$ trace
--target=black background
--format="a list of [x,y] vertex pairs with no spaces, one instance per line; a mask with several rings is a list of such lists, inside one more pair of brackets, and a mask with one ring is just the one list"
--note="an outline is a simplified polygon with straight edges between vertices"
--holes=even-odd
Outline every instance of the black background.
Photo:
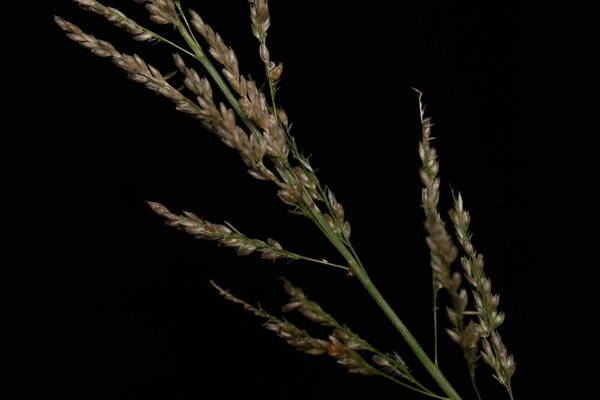
[[[319,258],[341,261],[310,221],[288,213],[271,185],[249,177],[238,155],[159,96],[126,79],[122,71],[65,38],[50,18],[56,13],[128,53],[136,53],[165,73],[173,70],[169,46],[138,44],[108,23],[66,1],[53,4],[38,22],[43,34],[36,45],[35,57],[43,56],[44,64],[26,64],[36,86],[35,100],[41,109],[24,117],[17,143],[25,150],[18,181],[20,213],[17,237],[30,244],[19,260],[29,282],[19,301],[36,311],[22,317],[30,350],[23,367],[42,371],[56,392],[86,398],[145,399],[186,399],[207,397],[212,391],[224,399],[244,395],[283,399],[379,396],[388,392],[404,398],[424,398],[375,377],[351,376],[329,359],[300,354],[262,327],[260,320],[217,296],[207,281],[212,279],[245,299],[277,314],[286,297],[275,277],[286,276],[334,315],[377,346],[401,354],[425,383],[430,378],[356,280],[336,270],[306,263],[264,262],[255,256],[237,257],[232,250],[196,240],[163,225],[143,201],[158,200],[175,211],[190,210],[214,222],[228,221],[251,237],[277,239],[287,248]],[[529,242],[531,202],[536,195],[527,183],[530,172],[529,142],[527,30],[524,11],[514,6],[485,6],[452,2],[362,3],[272,1],[271,58],[285,62],[279,102],[288,111],[298,142],[345,208],[353,229],[353,241],[375,283],[428,352],[431,348],[431,276],[422,225],[417,146],[420,136],[415,86],[424,92],[440,158],[442,183],[442,211],[450,206],[450,185],[464,195],[466,208],[471,212],[475,246],[486,256],[486,267],[507,317],[500,333],[519,364],[513,382],[516,398],[525,397],[534,344],[534,292],[530,289],[536,263]],[[262,67],[250,28],[246,1],[205,1],[192,5],[238,54],[242,70],[262,83]],[[459,350],[441,333],[441,367],[465,398],[473,398]],[[503,388],[492,379],[488,366],[480,365],[480,386],[487,399],[506,398]],[[145,11],[134,3],[110,1],[128,14],[147,25]],[[311,332],[322,336],[324,330],[305,324]],[[174,34],[160,26],[160,33]],[[305,323],[292,314],[290,320]]]

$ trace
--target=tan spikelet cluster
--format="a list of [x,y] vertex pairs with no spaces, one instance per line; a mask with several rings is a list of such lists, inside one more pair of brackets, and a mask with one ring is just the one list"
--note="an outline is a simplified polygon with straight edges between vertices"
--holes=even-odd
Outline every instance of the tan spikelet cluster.
[[460,288],[462,279],[459,272],[451,273],[451,265],[457,257],[458,251],[454,245],[450,236],[446,230],[443,221],[439,218],[430,217],[426,220],[425,225],[427,234],[426,241],[431,253],[431,266],[435,273],[438,284],[450,293],[454,306],[454,310],[449,310],[449,317],[453,325],[458,327],[462,325],[462,314],[466,310],[467,298],[467,294],[466,290]]
[[[327,198],[323,199],[318,192],[317,187],[318,183],[306,158],[299,160],[301,165],[296,167],[289,166],[288,158],[289,148],[286,130],[288,124],[287,113],[278,107],[276,112],[270,107],[265,95],[258,88],[256,82],[241,75],[236,54],[209,25],[194,11],[190,11],[192,26],[203,38],[208,45],[209,54],[223,66],[222,71],[223,75],[231,87],[239,96],[239,104],[245,116],[262,132],[262,136],[251,134],[249,138],[242,134],[242,130],[231,125],[227,130],[221,130],[219,134],[226,144],[237,149],[242,154],[242,158],[250,168],[249,173],[259,179],[267,179],[276,182],[279,187],[278,196],[284,203],[297,207],[310,209],[316,207],[314,200],[329,202]],[[202,92],[211,93],[206,91],[207,83],[197,84],[201,80],[196,73],[184,66],[182,58],[177,58],[176,62],[180,70],[186,77],[186,86],[197,95],[199,104],[213,116],[218,117],[217,109],[211,99],[206,99]],[[251,15],[255,31],[265,33],[260,37],[265,37],[269,24],[268,7],[265,2],[251,3]],[[350,231],[349,223],[343,220],[343,210],[337,201],[334,206],[333,217],[325,213],[324,217],[329,226],[335,226],[335,231],[349,237]],[[269,158],[273,163],[281,180],[277,180],[273,172],[267,169],[262,161],[263,155]],[[220,106],[218,111],[224,116],[230,116],[233,123],[233,112],[222,112],[224,106]],[[208,127],[213,130],[220,128],[218,124]]]
[[302,313],[305,317],[314,322],[326,326],[337,329],[339,325],[335,319],[321,308],[319,304],[308,299],[301,288],[293,286],[290,282],[285,279],[282,279],[284,289],[291,299],[291,301],[282,307],[282,311],[289,312],[296,310]]
[[250,6],[250,13],[253,33],[260,43],[259,50],[259,55],[265,66],[268,79],[275,84],[281,77],[283,70],[283,64],[271,61],[269,49],[266,44],[266,40],[270,23],[270,16],[268,2],[267,0],[249,0]]
[[171,24],[175,25],[179,21],[175,4],[173,0],[133,0],[139,4],[146,3],[146,9],[151,13],[150,19],[155,23],[163,25],[167,24]]
[[327,188],[326,193],[329,206],[330,204],[331,214],[325,213],[323,215],[326,221],[330,227],[335,233],[344,237],[348,239],[351,233],[351,227],[349,221],[345,219],[345,214],[343,206],[338,202],[335,196],[331,190]]
[[422,162],[422,167],[419,172],[423,184],[422,195],[422,206],[427,217],[434,216],[439,213],[438,209],[440,181],[438,175],[439,169],[439,165],[435,148],[430,145],[431,137],[431,129],[433,125],[430,118],[425,116],[425,106],[422,101],[422,93],[417,91],[419,98],[419,107],[422,136],[419,146],[419,156]]
[[[498,311],[499,295],[492,293],[491,280],[484,274],[484,260],[482,255],[477,253],[471,241],[471,236],[469,229],[471,219],[468,211],[464,210],[462,197],[459,193],[454,202],[454,207],[450,212],[450,216],[453,223],[458,240],[467,255],[460,258],[467,280],[473,287],[473,297],[478,314],[480,334],[484,338],[483,345],[482,357],[496,372],[498,380],[509,389],[510,385],[510,378],[515,373],[516,365],[513,356],[509,355],[496,330],[504,321],[505,317],[504,313]],[[492,346],[487,339],[491,337]]]
[[353,346],[357,343],[351,340],[347,341],[343,340],[348,337],[344,335],[339,331],[336,332],[328,337],[329,341],[320,340],[321,344],[326,348],[328,355],[336,359],[338,364],[339,364],[346,368],[349,373],[365,375],[371,375],[374,373],[372,368],[359,354]]
[[242,234],[238,231],[224,225],[211,223],[200,218],[196,214],[189,212],[184,212],[183,215],[177,215],[170,212],[166,207],[159,203],[155,202],[147,202],[154,212],[164,218],[167,225],[178,228],[195,237],[201,239],[218,241],[228,247],[234,248],[238,255],[248,255],[258,251],[264,259],[270,260],[274,260],[282,258],[288,258],[295,259],[292,254],[284,250],[280,244],[274,239],[269,239],[265,242],[261,240],[249,238]]
[[398,354],[394,353],[395,354],[376,354],[372,356],[372,359],[375,364],[379,366],[385,371],[390,374],[394,376],[401,377],[410,381],[414,383],[416,382],[412,376],[408,367],[405,362]]
[[511,383],[511,379],[516,370],[516,363],[513,355],[508,353],[506,346],[502,342],[500,334],[496,331],[493,331],[490,336],[491,340],[485,339],[483,341],[483,351],[481,352],[481,356],[487,364],[493,368],[496,374],[494,375],[499,382],[506,387],[509,393],[512,393]]
[[266,37],[271,22],[269,8],[267,0],[247,0],[250,4],[250,12],[251,16],[252,26],[253,33],[257,39],[262,40],[262,38]]
[[145,30],[136,22],[128,18],[118,10],[114,8],[105,6],[94,0],[73,0],[84,8],[101,16],[111,22],[116,26],[132,34],[135,40],[142,41],[146,41],[154,38],[154,35]]
[[392,355],[383,353],[371,345],[354,332],[347,326],[338,322],[334,317],[322,309],[322,307],[316,302],[307,298],[307,297],[302,289],[291,284],[288,280],[282,279],[286,293],[290,296],[291,301],[282,307],[282,311],[287,312],[298,311],[308,319],[313,322],[333,329],[332,336],[347,349],[346,356],[353,359],[358,360],[359,354],[353,354],[359,351],[365,351],[373,353],[372,359],[375,364],[383,368],[383,370],[393,375],[401,377],[411,382],[416,382],[412,376],[407,366],[402,358],[396,354]]
[[115,65],[127,72],[130,79],[136,82],[144,84],[145,87],[164,96],[173,102],[178,110],[198,118],[202,118],[201,111],[199,107],[192,101],[184,96],[177,90],[171,86],[157,69],[147,64],[139,56],[123,54],[118,51],[109,43],[105,41],[96,39],[95,37],[82,31],[79,27],[58,17],[54,17],[56,22],[67,34],[70,39],[78,43],[89,50],[94,54],[101,57],[110,57]]
[[213,285],[223,297],[233,302],[241,305],[247,310],[252,312],[257,316],[268,320],[265,324],[265,328],[276,333],[276,334],[298,350],[308,354],[315,355],[327,354],[332,357],[350,373],[356,374],[369,375],[373,375],[373,370],[358,353],[354,350],[350,344],[344,341],[344,338],[336,334],[329,335],[328,340],[318,339],[313,337],[290,322],[279,319],[261,309],[252,306],[248,303],[234,296],[211,281]]
[[313,201],[320,198],[317,192],[315,183],[302,167],[294,167],[289,170],[290,174],[284,175],[286,179],[286,183],[279,184],[280,188],[278,192],[278,197],[285,203],[292,206],[303,205],[308,208],[312,208],[317,207]]
[[458,256],[458,251],[446,229],[445,224],[438,211],[440,180],[438,176],[439,168],[436,151],[430,144],[432,123],[430,118],[425,116],[425,107],[422,101],[422,93],[418,91],[419,97],[419,107],[422,132],[422,138],[419,144],[419,155],[422,161],[420,176],[424,187],[422,191],[422,204],[426,217],[425,227],[428,235],[426,240],[431,256],[431,264],[437,284],[449,292],[452,306],[447,308],[447,314],[453,328],[446,330],[451,339],[457,343],[462,349],[470,369],[474,369],[477,359],[479,333],[477,324],[470,322],[465,328],[464,315],[468,302],[468,295],[466,289],[461,289],[462,277],[459,272],[452,273],[451,266]]
[[276,176],[264,165],[263,160],[267,152],[268,142],[264,136],[253,134],[249,137],[244,130],[237,125],[234,112],[222,103],[217,107],[214,102],[210,82],[205,78],[201,78],[195,70],[187,66],[181,56],[175,55],[175,62],[179,70],[185,77],[184,83],[187,88],[197,96],[197,101],[203,113],[206,128],[216,133],[226,145],[238,150],[244,163],[250,168],[249,173],[256,179],[277,181]]
[[233,89],[239,94],[243,96],[247,93],[247,79],[240,74],[238,59],[232,48],[226,45],[220,35],[213,30],[201,17],[196,11],[190,9],[191,21],[192,27],[203,37],[207,44],[209,49],[209,54],[218,62],[223,66],[222,70],[223,74],[230,84]]
[[[222,39],[201,17],[196,11],[190,11],[192,17],[191,23],[195,30],[202,35],[209,47],[209,52],[213,58],[223,66],[222,71],[226,79],[233,89],[240,97],[240,104],[244,112],[264,133],[267,139],[267,154],[276,161],[287,157],[288,149],[284,128],[278,124],[278,120],[269,108],[268,102],[265,96],[258,88],[256,82],[241,75],[237,57],[231,47],[227,46]],[[279,110],[280,115],[285,115],[285,111]],[[287,122],[287,117],[282,120]]]

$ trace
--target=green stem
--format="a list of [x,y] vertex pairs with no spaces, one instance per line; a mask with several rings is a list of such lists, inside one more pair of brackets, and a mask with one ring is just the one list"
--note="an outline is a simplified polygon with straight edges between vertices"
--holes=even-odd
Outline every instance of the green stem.
[[436,365],[431,360],[417,341],[373,283],[364,269],[355,259],[347,248],[333,232],[331,232],[323,218],[319,213],[313,213],[316,219],[321,222],[320,227],[331,242],[346,260],[358,279],[404,339],[419,360],[439,386],[448,396],[451,400],[463,400],[460,396],[454,389]]
[[[462,400],[459,395],[450,384],[438,368],[429,358],[425,352],[408,329],[400,319],[378,290],[362,268],[355,268],[356,275],[362,284],[399,332],[420,361],[440,387],[452,400]],[[354,267],[351,262],[351,267]]]

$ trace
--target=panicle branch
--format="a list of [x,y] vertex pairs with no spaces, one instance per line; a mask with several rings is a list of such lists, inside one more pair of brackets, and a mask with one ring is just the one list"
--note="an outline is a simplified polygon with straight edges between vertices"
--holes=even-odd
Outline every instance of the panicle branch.
[[446,330],[451,339],[457,343],[462,349],[471,374],[476,365],[479,334],[478,326],[471,321],[465,327],[464,316],[468,302],[468,295],[466,290],[461,288],[462,278],[459,272],[452,273],[451,266],[458,256],[458,251],[446,229],[445,224],[438,211],[440,180],[438,176],[439,168],[436,151],[431,145],[431,118],[425,116],[425,106],[422,101],[422,93],[417,90],[419,97],[419,107],[422,132],[422,137],[419,147],[419,155],[422,161],[420,176],[424,187],[422,191],[422,204],[426,217],[425,227],[427,234],[426,240],[431,256],[431,266],[433,270],[435,280],[440,287],[446,289],[450,296],[452,307],[447,307],[447,314],[453,328]]
[[268,2],[267,0],[248,0],[250,4],[250,13],[253,33],[260,43],[259,50],[259,55],[265,66],[267,77],[274,85],[280,79],[283,69],[283,63],[276,63],[270,60],[270,53],[266,44],[266,40],[270,23],[270,16]]
[[114,8],[105,6],[95,0],[73,0],[87,10],[95,13],[103,17],[118,27],[125,30],[133,35],[135,40],[142,41],[150,40],[154,38],[154,34],[141,27],[138,23],[125,16],[122,12]]
[[478,254],[471,241],[472,236],[468,229],[471,221],[470,214],[464,209],[462,195],[460,193],[454,199],[454,207],[449,214],[454,225],[457,238],[467,256],[461,257],[461,263],[467,280],[474,288],[473,295],[478,315],[480,331],[483,338],[483,349],[481,355],[485,362],[495,370],[497,379],[505,386],[510,394],[510,379],[515,372],[516,366],[513,355],[509,354],[497,331],[500,325],[504,322],[505,314],[498,311],[499,295],[492,293],[491,280],[484,274],[484,259],[482,255]]
[[263,327],[274,332],[288,343],[300,351],[313,355],[321,355],[326,353],[332,357],[350,373],[356,374],[369,375],[373,374],[373,368],[353,349],[333,335],[329,335],[328,340],[318,339],[313,337],[293,324],[275,317],[261,309],[253,306],[224,290],[211,281],[213,285],[223,297],[233,302],[241,305],[247,310],[252,312],[257,316],[268,320]]
[[157,214],[164,218],[166,225],[178,228],[199,239],[218,241],[228,247],[235,248],[238,255],[249,255],[256,251],[260,252],[263,259],[274,260],[282,258],[299,259],[294,254],[283,249],[281,245],[274,239],[269,239],[265,242],[261,240],[249,238],[242,234],[238,231],[224,225],[211,223],[198,217],[196,214],[186,211],[181,215],[177,215],[170,212],[166,207],[159,203],[155,202],[148,202],[151,209]]

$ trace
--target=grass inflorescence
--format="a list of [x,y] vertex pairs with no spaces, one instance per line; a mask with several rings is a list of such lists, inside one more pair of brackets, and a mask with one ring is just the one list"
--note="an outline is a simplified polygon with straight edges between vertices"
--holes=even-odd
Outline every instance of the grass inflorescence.
[[[360,282],[403,338],[418,360],[442,390],[443,396],[421,384],[399,354],[377,349],[306,296],[303,290],[284,280],[284,288],[291,300],[282,307],[283,312],[299,312],[310,322],[330,330],[327,337],[314,337],[300,327],[236,297],[213,282],[213,286],[224,297],[265,320],[264,326],[300,351],[314,355],[328,355],[352,374],[381,376],[415,392],[434,398],[458,400],[462,398],[446,378],[438,363],[438,291],[445,290],[450,300],[446,312],[450,325],[445,331],[462,350],[475,395],[481,398],[474,375],[480,358],[493,369],[495,378],[506,388],[509,398],[513,397],[511,382],[516,366],[513,355],[509,353],[498,331],[506,316],[499,309],[499,295],[493,293],[490,279],[484,272],[483,256],[477,252],[471,240],[469,213],[464,209],[462,196],[458,194],[449,215],[453,230],[447,228],[444,216],[439,209],[440,189],[439,164],[431,136],[432,122],[426,115],[421,92],[417,92],[421,126],[421,139],[418,151],[421,161],[420,175],[423,186],[421,204],[425,214],[426,243],[431,254],[434,343],[433,361],[371,280],[351,240],[351,229],[344,208],[330,189],[322,184],[309,159],[300,152],[285,110],[278,105],[276,96],[284,70],[282,63],[273,61],[268,41],[271,18],[268,0],[248,0],[252,32],[257,42],[257,54],[264,66],[265,86],[242,73],[236,53],[196,10],[186,10],[180,0],[134,0],[145,6],[153,23],[171,27],[181,37],[169,39],[133,20],[120,11],[95,0],[73,0],[81,7],[100,16],[141,42],[160,42],[174,49],[174,64],[183,81],[183,87],[174,87],[162,73],[139,56],[122,53],[109,42],[99,39],[60,17],[54,19],[68,37],[98,56],[108,58],[132,80],[169,99],[178,110],[194,118],[208,131],[213,133],[227,146],[237,151],[249,174],[256,179],[271,182],[279,198],[290,211],[311,220],[344,259],[344,264],[333,264],[322,258],[301,255],[285,248],[275,239],[260,240],[247,236],[229,224],[212,223],[191,212],[175,214],[160,203],[150,201],[148,206],[168,224],[200,239],[215,241],[234,249],[240,255],[259,254],[263,259],[272,261],[287,260],[305,261],[345,270]],[[222,95],[223,103],[215,100],[214,91]],[[471,300],[476,311],[467,310]],[[466,284],[472,288],[470,297]],[[455,265],[460,256],[460,268]]]

